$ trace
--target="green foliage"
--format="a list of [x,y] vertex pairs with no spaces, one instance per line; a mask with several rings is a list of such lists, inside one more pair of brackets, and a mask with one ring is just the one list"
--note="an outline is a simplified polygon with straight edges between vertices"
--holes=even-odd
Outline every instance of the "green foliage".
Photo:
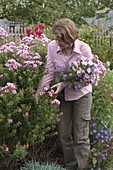
[[113,103],[111,99],[110,94],[112,94],[113,92],[113,85],[112,87],[113,81],[113,71],[107,71],[107,73],[105,77],[101,79],[98,86],[94,86],[93,99],[92,113],[97,117],[100,117],[101,119],[101,124],[105,125],[106,119],[108,123],[109,124],[111,129],[113,128],[113,122],[112,120],[113,116],[111,111],[113,108]]
[[102,79],[100,81],[98,85],[99,86],[94,86],[93,91],[93,96],[92,115],[92,119],[90,125],[90,133],[91,147],[90,164],[89,162],[90,168],[94,168],[96,170],[99,168],[100,168],[103,170],[108,170],[112,162],[113,148],[113,141],[111,137],[112,137],[113,127],[113,116],[112,112],[113,108],[113,101],[112,97],[113,89],[112,83],[113,85],[113,71],[108,71],[106,76]]
[[12,155],[10,155],[13,160],[18,159],[16,158],[20,159],[24,159],[28,153],[26,149],[26,147],[24,144],[23,146],[19,143],[21,142],[18,142],[15,147],[15,149]]
[[26,162],[26,163],[22,168],[21,166],[20,170],[62,170],[62,167],[56,163],[43,163],[39,164],[41,163],[34,161],[36,160],[31,160],[33,161]]
[[92,0],[88,1],[84,0],[75,0],[77,1],[65,0],[60,1],[52,0],[31,0],[24,1],[22,0],[21,1],[15,0],[16,1],[10,0],[1,0],[0,5],[1,6],[0,11],[0,18],[7,18],[8,20],[17,21],[30,23],[35,23],[42,22],[46,24],[47,25],[51,25],[57,20],[61,18],[68,18],[72,19],[79,25],[80,25],[86,22],[85,21],[83,18],[87,18],[96,16],[96,11],[99,9],[103,9],[106,7],[111,8],[111,10],[113,6],[111,1],[107,2],[103,1],[104,0],[96,1]]
[[81,28],[80,31],[80,39],[89,44],[92,50],[93,54],[94,54],[98,55],[100,60],[104,62],[109,61],[110,61],[111,65],[111,68],[113,68],[112,64],[113,62],[113,54],[112,45],[110,45],[110,39],[109,35],[110,36],[109,32],[106,32],[106,35],[103,35],[104,37],[102,38],[102,30],[101,30],[98,28],[91,28],[86,26],[86,27]]

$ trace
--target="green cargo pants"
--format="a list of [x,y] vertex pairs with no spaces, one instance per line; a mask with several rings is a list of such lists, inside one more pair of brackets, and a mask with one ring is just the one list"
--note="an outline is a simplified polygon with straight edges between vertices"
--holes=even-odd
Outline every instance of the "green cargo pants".
[[92,102],[92,93],[89,93],[79,99],[74,101],[65,101],[64,98],[61,99],[60,112],[63,112],[63,114],[60,119],[60,121],[58,124],[58,135],[61,146],[63,152],[64,158],[64,162],[66,169],[67,170],[86,170],[88,166],[88,160],[90,152],[89,130],[89,121],[91,118],[90,114]]

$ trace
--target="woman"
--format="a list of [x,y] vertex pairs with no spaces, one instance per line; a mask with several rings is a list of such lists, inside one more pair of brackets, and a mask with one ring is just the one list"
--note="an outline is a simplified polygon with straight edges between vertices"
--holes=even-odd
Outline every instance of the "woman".
[[[91,85],[86,86],[82,88],[79,91],[74,89],[73,87],[69,88],[68,86],[64,88],[64,87],[61,82],[60,82],[56,84],[51,87],[56,90],[54,94],[57,95],[61,102],[60,107],[60,112],[64,112],[59,123],[58,124],[58,134],[60,142],[62,147],[64,158],[64,162],[66,170],[83,170],[87,169],[88,165],[88,159],[90,152],[89,129],[89,121],[91,118],[90,113],[92,101],[92,89]],[[46,67],[47,73],[43,78],[36,95],[36,101],[38,93],[43,90],[43,87],[50,84],[54,78],[54,72],[55,68],[58,68],[65,67],[66,63],[70,64],[80,58],[82,55],[88,58],[92,58],[92,55],[90,47],[85,43],[79,40],[78,37],[78,32],[73,21],[69,19],[61,19],[53,25],[52,30],[52,34],[54,35],[55,39],[49,43],[48,47],[47,62]],[[61,98],[59,94],[64,94]]]

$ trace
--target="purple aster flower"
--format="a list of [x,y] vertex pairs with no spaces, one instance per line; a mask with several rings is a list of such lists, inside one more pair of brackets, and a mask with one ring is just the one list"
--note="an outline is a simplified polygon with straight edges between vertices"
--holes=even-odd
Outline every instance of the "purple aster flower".
[[103,134],[102,136],[101,134],[101,138],[104,138]]
[[105,142],[103,138],[101,141],[101,143],[104,143]]
[[93,122],[92,127],[95,127],[96,125],[96,123],[94,123]]
[[98,131],[94,129],[93,132],[94,133],[96,133]]
[[[65,65],[65,66],[66,67],[62,68],[55,69],[55,76],[58,83],[58,81],[67,82],[67,86],[71,87],[73,86],[76,90],[80,91],[83,86],[86,86],[90,84],[93,85],[97,85],[100,75],[106,74],[105,73],[105,69],[102,63],[102,62],[99,61],[98,57],[94,56],[93,57],[93,61],[82,55],[78,61],[74,61],[70,66],[69,64],[66,60]],[[69,76],[64,76],[67,75]],[[75,82],[76,80],[76,84]]]
[[94,152],[93,156],[97,156],[99,154],[95,153]]
[[98,138],[102,135],[99,133],[98,133],[96,134],[96,138]]
[[94,139],[92,143],[93,144],[97,143],[96,139],[95,141]]
[[106,158],[105,154],[103,154],[101,155],[103,160],[107,159]]

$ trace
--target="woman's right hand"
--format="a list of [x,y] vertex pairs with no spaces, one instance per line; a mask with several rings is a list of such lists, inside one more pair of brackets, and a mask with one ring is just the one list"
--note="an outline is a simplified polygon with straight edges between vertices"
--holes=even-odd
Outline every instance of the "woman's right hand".
[[56,88],[56,92],[55,90],[54,94],[57,95],[64,89],[64,85],[63,87],[62,82],[60,82],[56,84],[51,87],[52,89]]

